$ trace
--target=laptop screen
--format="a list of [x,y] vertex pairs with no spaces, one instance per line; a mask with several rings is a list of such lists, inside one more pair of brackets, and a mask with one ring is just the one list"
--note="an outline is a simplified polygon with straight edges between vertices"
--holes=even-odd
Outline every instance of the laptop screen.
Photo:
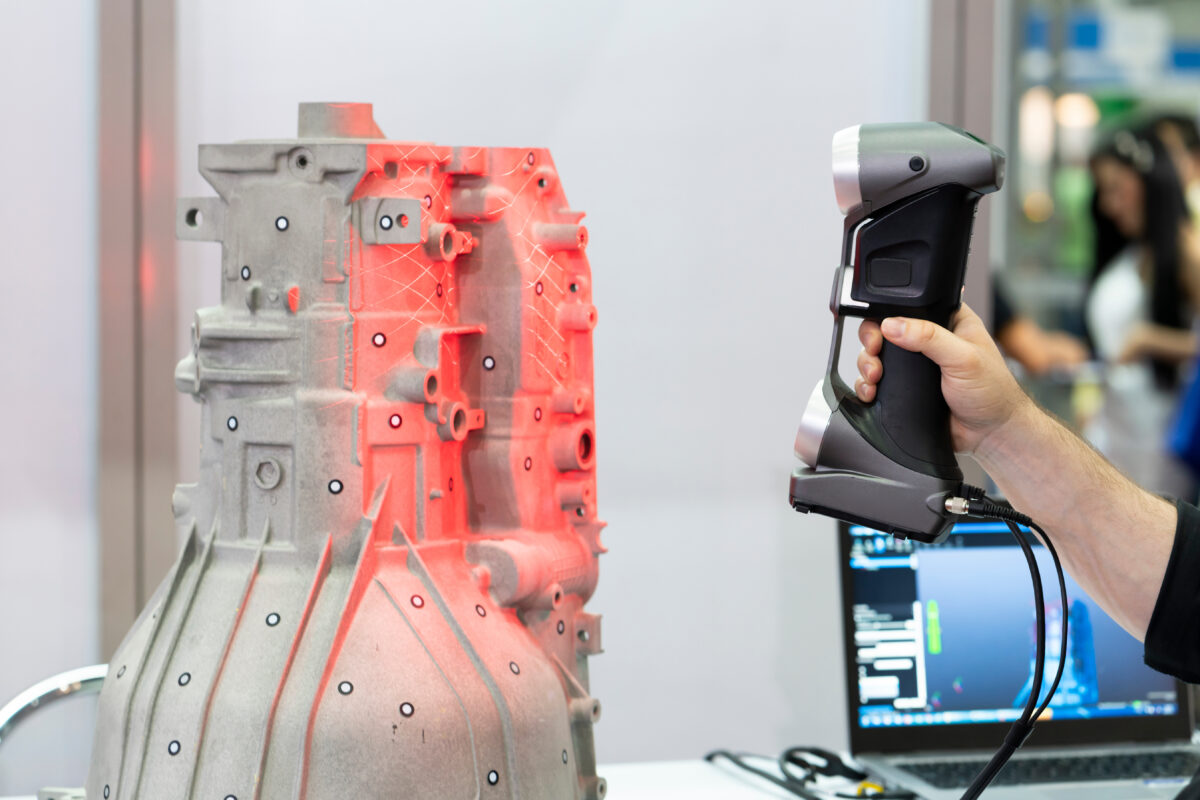
[[[957,524],[945,542],[928,546],[855,525],[841,524],[849,699],[853,748],[899,750],[992,744],[1021,712],[1031,692],[1035,641],[1034,603],[1027,562],[1003,523],[965,522]],[[1044,547],[1034,546],[1044,583],[1047,627],[1045,685],[1057,667],[1064,612],[1068,622],[1068,659],[1060,686],[1030,744],[1187,738],[1186,696],[1177,680],[1147,668],[1142,662],[1142,644],[1122,629],[1068,576],[1068,606],[1063,609],[1051,560]]]

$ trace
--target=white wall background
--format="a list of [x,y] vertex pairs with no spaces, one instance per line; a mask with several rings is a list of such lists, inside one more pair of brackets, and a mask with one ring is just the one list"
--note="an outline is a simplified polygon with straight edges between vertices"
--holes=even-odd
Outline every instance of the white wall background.
[[[96,384],[96,12],[94,0],[0,0],[0,151],[4,161],[0,208],[0,412],[5,424],[0,428],[0,706],[35,682],[62,671],[96,662],[98,655],[98,595],[94,479],[97,393]],[[93,699],[69,700],[33,716],[0,745],[0,795],[31,792],[47,784],[83,785],[94,720]]]
[[[696,757],[717,746],[775,752],[790,744],[846,745],[834,523],[792,513],[786,497],[794,433],[805,401],[825,362],[830,331],[827,295],[842,230],[829,178],[831,133],[858,122],[919,119],[925,115],[928,74],[928,0],[890,3],[744,0],[624,0],[607,3],[298,1],[285,6],[260,0],[181,0],[178,21],[179,193],[211,194],[194,168],[198,143],[294,136],[298,101],[369,101],[389,137],[451,144],[549,145],[573,207],[588,212],[595,301],[600,312],[595,351],[601,515],[609,521],[599,591],[588,608],[604,615],[605,654],[592,660],[592,688],[606,709],[597,730],[598,757],[604,762]],[[180,353],[186,351],[192,308],[218,302],[217,248],[181,244]],[[181,471],[194,475],[200,422],[189,399],[181,404]]]

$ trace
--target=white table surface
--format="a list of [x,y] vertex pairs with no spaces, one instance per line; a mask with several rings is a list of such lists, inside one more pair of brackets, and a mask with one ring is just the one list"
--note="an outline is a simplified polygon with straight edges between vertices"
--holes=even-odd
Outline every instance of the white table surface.
[[795,795],[758,778],[741,772],[726,764],[711,764],[702,760],[648,762],[602,765],[596,771],[608,783],[607,800],[772,800],[776,798],[796,799]]
[[[795,800],[795,796],[756,778],[734,773],[731,768],[710,764],[701,760],[653,762],[601,765],[596,772],[608,782],[607,800],[776,800],[781,797]],[[0,800],[36,800],[35,796],[2,797]]]

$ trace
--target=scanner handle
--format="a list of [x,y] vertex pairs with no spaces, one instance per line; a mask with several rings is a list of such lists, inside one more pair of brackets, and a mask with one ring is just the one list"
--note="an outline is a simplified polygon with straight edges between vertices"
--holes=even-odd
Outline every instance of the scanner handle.
[[[960,305],[975,213],[981,194],[959,184],[945,184],[882,209],[858,227],[847,225],[846,251],[855,269],[850,295],[861,307],[842,310],[876,320],[895,315],[926,319],[946,328]],[[884,341],[881,353],[883,372],[874,402],[867,407],[851,393],[842,398],[844,413],[865,438],[882,453],[919,472],[948,479],[961,478],[949,429],[950,413],[941,392],[941,369],[924,354],[910,352]]]
[[930,466],[921,471],[937,473],[944,467],[958,468],[950,432],[950,412],[941,390],[941,371],[937,364],[921,353],[914,353],[885,341],[880,355],[883,367],[872,410],[894,444],[910,456]]

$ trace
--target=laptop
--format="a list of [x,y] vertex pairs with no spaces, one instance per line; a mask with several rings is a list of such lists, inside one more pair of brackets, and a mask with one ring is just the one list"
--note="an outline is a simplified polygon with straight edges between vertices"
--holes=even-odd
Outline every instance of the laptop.
[[[842,521],[839,525],[850,740],[853,757],[872,775],[931,800],[956,800],[996,749],[1031,692],[1035,640],[1033,594],[1026,562],[1005,524],[985,522],[959,522],[944,542],[927,546]],[[1057,667],[1063,614],[1067,614],[1069,657],[1058,692],[1027,742],[983,795],[992,800],[1050,798],[1174,798],[1200,766],[1200,749],[1193,747],[1190,696],[1184,684],[1143,665],[1141,643],[1124,631],[1068,577],[1069,606],[1063,610],[1049,554],[1039,545],[1035,549],[1044,581],[1047,625],[1046,685]]]

